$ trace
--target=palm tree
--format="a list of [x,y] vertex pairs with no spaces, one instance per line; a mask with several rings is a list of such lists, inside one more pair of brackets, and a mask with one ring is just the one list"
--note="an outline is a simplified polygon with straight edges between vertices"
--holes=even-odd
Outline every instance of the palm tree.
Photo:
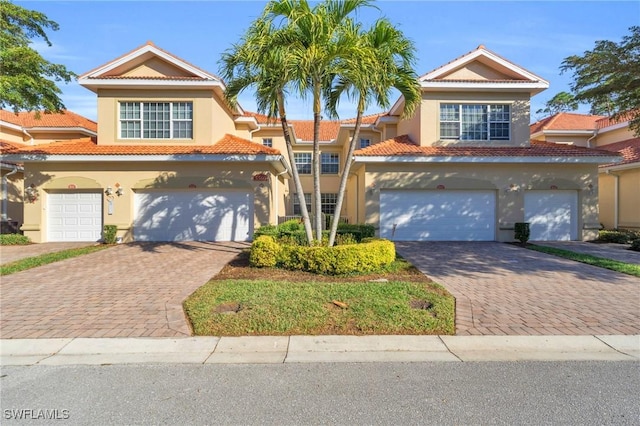
[[340,215],[353,156],[359,136],[362,116],[367,107],[375,100],[376,104],[383,109],[389,109],[389,95],[392,87],[399,91],[403,100],[403,118],[412,116],[421,101],[421,92],[416,73],[413,69],[415,58],[415,48],[412,42],[408,39],[386,19],[378,19],[368,31],[362,31],[359,25],[349,22],[342,27],[349,34],[347,38],[355,39],[360,48],[353,50],[358,53],[341,60],[334,78],[334,83],[326,97],[328,109],[333,116],[337,116],[337,105],[342,94],[352,97],[357,97],[357,113],[355,127],[341,177],[334,216],[332,221],[329,239],[329,247],[334,244]]
[[285,94],[291,78],[286,65],[291,62],[288,58],[291,39],[288,31],[274,28],[269,21],[264,19],[264,15],[254,22],[243,37],[242,41],[223,53],[220,63],[223,77],[227,82],[225,96],[228,103],[234,107],[237,103],[237,97],[244,90],[251,87],[255,87],[258,112],[265,114],[271,119],[280,118],[293,179],[300,206],[307,238],[309,242],[313,241],[313,234],[310,220],[299,175],[295,166],[294,155],[292,146],[293,142],[286,116],[285,103]]
[[352,56],[357,56],[360,45],[353,42],[348,32],[343,31],[343,27],[348,21],[348,16],[361,7],[370,5],[370,0],[326,0],[311,8],[306,0],[276,0],[269,3],[265,10],[265,14],[270,22],[279,22],[291,37],[287,58],[290,62],[284,66],[293,78],[290,82],[297,88],[301,96],[311,95],[313,100],[314,132],[312,163],[312,171],[314,191],[314,222],[317,240],[322,240],[322,216],[320,198],[320,159],[319,134],[322,111],[322,92],[330,82],[340,61]]

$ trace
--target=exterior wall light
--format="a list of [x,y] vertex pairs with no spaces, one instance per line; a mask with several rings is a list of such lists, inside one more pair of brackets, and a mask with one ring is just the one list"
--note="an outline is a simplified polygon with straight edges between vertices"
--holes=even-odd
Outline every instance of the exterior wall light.
[[107,186],[105,190],[105,194],[108,196],[111,196],[113,194],[113,190],[111,186]]
[[116,190],[115,192],[117,194],[115,195],[122,196],[124,192],[124,190],[122,186],[119,186]]
[[39,194],[35,184],[32,183],[32,184],[25,188],[25,197],[28,202],[33,203],[38,199]]

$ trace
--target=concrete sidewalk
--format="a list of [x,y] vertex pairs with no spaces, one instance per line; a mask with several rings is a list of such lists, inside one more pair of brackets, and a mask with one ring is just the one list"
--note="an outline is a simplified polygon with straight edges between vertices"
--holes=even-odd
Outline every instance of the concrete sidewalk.
[[145,338],[71,338],[49,339],[0,339],[0,365],[76,365],[156,363],[201,364],[224,363],[300,363],[323,362],[459,362],[482,361],[561,361],[577,360],[640,361],[640,335],[609,335],[605,336],[300,336]]

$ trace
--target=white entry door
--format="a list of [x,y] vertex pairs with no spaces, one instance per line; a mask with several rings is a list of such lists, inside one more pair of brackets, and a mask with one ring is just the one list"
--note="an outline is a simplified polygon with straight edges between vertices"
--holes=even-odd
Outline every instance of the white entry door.
[[252,237],[253,229],[253,202],[252,193],[241,191],[229,191],[207,192],[203,191],[173,192],[139,192],[134,195],[134,240],[139,241],[187,241],[191,240],[210,241],[247,241]]
[[577,240],[578,219],[577,196],[577,191],[571,190],[533,190],[525,192],[524,197],[524,204],[525,222],[530,222],[530,240],[535,241],[550,241]]
[[436,190],[381,190],[380,197],[380,237],[400,241],[495,241],[495,192],[488,190],[458,191]]
[[69,192],[67,193],[52,193],[47,195],[47,227],[48,231],[47,241],[54,242],[81,241],[97,241],[101,240],[102,222],[102,195],[99,191],[95,193],[77,192]]

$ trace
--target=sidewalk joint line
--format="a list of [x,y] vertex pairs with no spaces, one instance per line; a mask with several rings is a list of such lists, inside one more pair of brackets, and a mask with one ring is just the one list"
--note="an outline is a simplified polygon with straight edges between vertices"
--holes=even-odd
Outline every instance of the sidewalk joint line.
[[39,360],[35,363],[32,365],[38,365],[43,361],[53,357],[57,355],[59,355],[60,351],[77,339],[78,338],[71,338],[71,339],[54,353],[50,354]]
[[451,350],[446,343],[442,338],[441,335],[437,335],[438,338],[442,343],[450,354],[452,354],[455,358],[464,363],[465,361],[461,359],[458,355]]
[[222,336],[215,336],[213,337],[218,337],[218,339],[215,344],[209,355],[208,355],[202,363],[204,365],[213,355],[222,338]]

